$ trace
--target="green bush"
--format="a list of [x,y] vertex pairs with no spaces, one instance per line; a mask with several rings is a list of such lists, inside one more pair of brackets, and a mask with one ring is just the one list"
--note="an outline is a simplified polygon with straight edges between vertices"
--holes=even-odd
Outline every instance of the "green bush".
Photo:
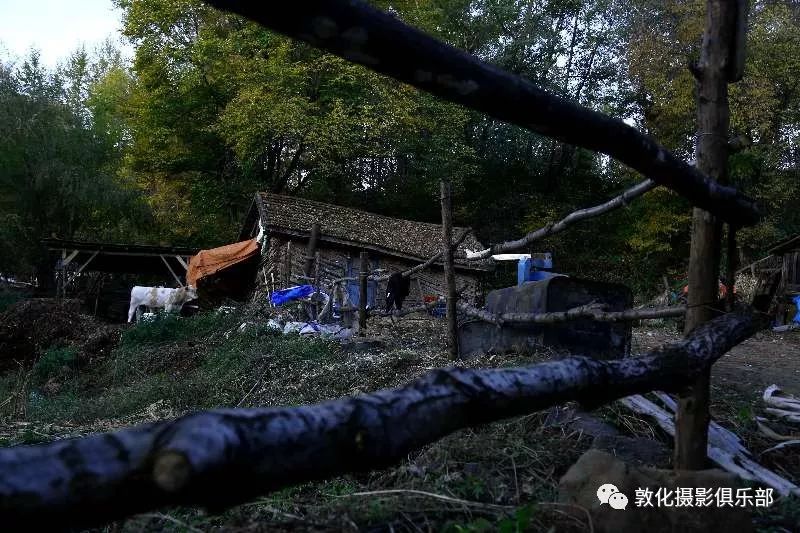
[[239,321],[239,316],[235,313],[224,314],[213,311],[209,311],[186,318],[171,313],[158,313],[153,320],[140,322],[122,334],[121,345],[125,347],[148,345],[197,339],[234,327]]
[[56,375],[61,373],[65,368],[69,370],[74,370],[77,360],[77,351],[72,347],[60,347],[58,348],[51,348],[45,352],[42,356],[36,363],[33,369],[33,376],[36,382],[41,383]]
[[15,303],[23,299],[23,296],[17,293],[10,292],[8,293],[0,293],[0,313],[4,312],[6,309]]

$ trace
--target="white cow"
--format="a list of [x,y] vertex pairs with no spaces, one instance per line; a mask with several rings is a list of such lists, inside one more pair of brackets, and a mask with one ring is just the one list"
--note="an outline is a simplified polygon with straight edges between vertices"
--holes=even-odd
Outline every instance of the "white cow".
[[128,322],[132,322],[133,318],[136,313],[139,306],[146,306],[152,308],[164,308],[166,312],[175,312],[180,311],[184,304],[198,298],[196,288],[189,286],[176,289],[174,288],[152,287],[134,286],[131,291],[131,297],[128,318]]

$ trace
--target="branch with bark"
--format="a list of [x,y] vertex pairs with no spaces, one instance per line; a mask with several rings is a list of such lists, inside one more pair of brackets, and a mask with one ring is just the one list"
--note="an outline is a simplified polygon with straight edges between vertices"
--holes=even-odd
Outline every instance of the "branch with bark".
[[271,29],[302,41],[456,103],[569,144],[604,153],[640,172],[646,177],[677,192],[694,204],[718,216],[727,222],[741,226],[755,224],[761,216],[755,202],[734,188],[714,182],[697,169],[680,159],[650,137],[619,120],[548,93],[524,78],[502,70],[441,42],[387,14],[357,0],[312,0],[276,3],[253,2],[242,0],[205,0],[213,6],[242,15]]
[[604,311],[602,304],[589,304],[573,308],[565,311],[538,313],[511,313],[495,314],[460,301],[457,308],[465,315],[500,326],[511,323],[524,324],[551,324],[580,319],[589,319],[602,322],[621,322],[648,319],[655,319],[684,316],[687,307],[683,306],[656,308],[633,309],[615,312]]
[[487,369],[437,369],[403,387],[301,407],[250,409],[219,409],[192,413],[174,420],[147,424],[125,430],[50,443],[0,449],[0,513],[5,528],[20,529],[87,527],[148,510],[177,505],[198,505],[216,511],[283,487],[348,473],[383,468],[403,460],[410,453],[456,430],[526,413],[571,400],[596,406],[621,397],[657,389],[675,391],[762,326],[755,313],[743,309],[702,325],[684,339],[640,357],[606,361],[577,356],[522,368]]
[[573,212],[558,222],[551,223],[530,233],[519,239],[496,244],[485,250],[474,252],[467,252],[466,259],[471,260],[485,259],[492,256],[525,248],[534,242],[565,230],[574,223],[601,215],[613,210],[626,206],[634,199],[645,194],[657,186],[655,182],[648,179],[628,189],[621,194],[602,204]]
[[[418,272],[426,269],[442,258],[443,252],[441,251],[424,262],[401,273],[405,277],[409,277]],[[457,239],[451,244],[451,249],[455,252],[460,244],[461,244],[472,231],[469,229],[464,229]],[[388,276],[386,276],[385,280],[388,280]]]

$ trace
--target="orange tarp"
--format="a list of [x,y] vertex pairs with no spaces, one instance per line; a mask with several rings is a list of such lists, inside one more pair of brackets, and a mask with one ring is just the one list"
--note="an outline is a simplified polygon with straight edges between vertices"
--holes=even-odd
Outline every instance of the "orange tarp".
[[196,287],[199,279],[218,272],[243,261],[253,256],[259,252],[259,245],[255,239],[244,241],[208,250],[202,250],[196,255],[191,257],[188,267],[186,278],[187,284]]

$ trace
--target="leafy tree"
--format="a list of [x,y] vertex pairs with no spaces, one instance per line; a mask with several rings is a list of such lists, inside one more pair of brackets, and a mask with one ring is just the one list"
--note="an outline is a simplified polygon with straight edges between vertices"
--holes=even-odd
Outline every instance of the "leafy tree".
[[56,72],[50,72],[42,66],[35,52],[18,67],[3,64],[0,70],[0,215],[6,224],[2,237],[3,247],[9,251],[0,257],[0,270],[28,271],[44,258],[37,244],[40,238],[54,235],[69,238],[85,235],[98,238],[135,233],[131,218],[120,217],[121,208],[133,216],[142,214],[137,208],[137,194],[120,186],[108,170],[109,154],[106,145],[91,124],[90,113],[80,102],[88,96],[84,93],[86,57],[82,51],[72,57],[66,68]]

